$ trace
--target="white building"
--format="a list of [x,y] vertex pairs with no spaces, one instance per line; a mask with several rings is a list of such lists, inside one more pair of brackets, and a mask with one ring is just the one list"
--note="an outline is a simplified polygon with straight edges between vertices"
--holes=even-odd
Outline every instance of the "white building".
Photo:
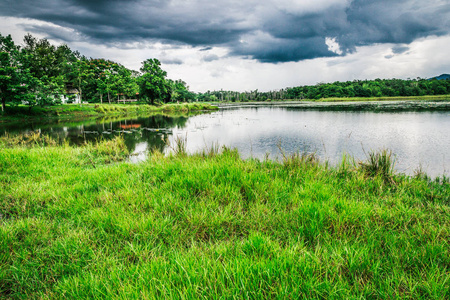
[[64,104],[70,103],[79,104],[81,103],[81,98],[79,93],[77,89],[68,89],[66,92],[66,94],[61,96],[61,102]]

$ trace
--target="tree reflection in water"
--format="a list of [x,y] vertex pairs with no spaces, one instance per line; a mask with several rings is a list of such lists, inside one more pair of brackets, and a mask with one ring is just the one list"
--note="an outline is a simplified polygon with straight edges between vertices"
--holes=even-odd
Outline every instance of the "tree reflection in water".
[[147,144],[147,150],[155,149],[163,152],[167,146],[167,142],[175,127],[180,128],[184,128],[189,116],[176,116],[154,115],[153,116],[124,119],[107,119],[109,118],[75,122],[60,122],[56,121],[45,123],[29,122],[31,123],[21,123],[2,126],[0,129],[3,135],[7,133],[11,135],[24,134],[34,131],[39,131],[43,134],[46,134],[61,142],[65,141],[72,145],[81,145],[87,142],[94,142],[100,139],[111,139],[118,135],[122,135],[126,145],[130,153],[134,152],[138,144]]

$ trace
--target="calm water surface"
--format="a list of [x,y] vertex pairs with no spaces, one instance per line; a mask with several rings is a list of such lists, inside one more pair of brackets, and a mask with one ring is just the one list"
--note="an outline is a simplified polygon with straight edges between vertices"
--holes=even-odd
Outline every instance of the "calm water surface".
[[397,113],[317,111],[275,107],[262,107],[258,108],[247,108],[225,109],[213,113],[188,117],[169,117],[157,116],[118,121],[100,121],[77,124],[24,124],[20,127],[0,127],[1,132],[20,133],[36,129],[75,144],[97,139],[101,136],[108,138],[118,134],[123,134],[128,148],[132,152],[131,161],[145,160],[147,150],[153,148],[166,152],[171,151],[167,144],[174,144],[174,139],[179,138],[186,139],[188,152],[197,152],[216,144],[237,147],[243,158],[254,157],[262,159],[267,155],[274,160],[281,156],[278,145],[287,153],[300,152],[314,152],[323,160],[327,160],[334,164],[340,162],[344,153],[349,154],[359,160],[364,160],[368,151],[389,148],[395,154],[397,171],[412,174],[420,167],[430,176],[450,175],[450,112],[405,112]]

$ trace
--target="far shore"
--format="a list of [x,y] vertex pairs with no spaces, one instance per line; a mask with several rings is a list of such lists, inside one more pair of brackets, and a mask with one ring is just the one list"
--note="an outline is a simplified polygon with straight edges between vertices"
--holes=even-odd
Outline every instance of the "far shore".
[[450,110],[450,95],[440,95],[436,96],[402,97],[357,98],[326,98],[315,100],[308,99],[300,100],[271,101],[255,102],[217,102],[212,104],[222,109],[227,109],[243,107],[280,107],[304,109],[329,110],[354,110],[383,111],[395,111]]
[[198,102],[174,104],[171,103],[157,106],[145,104],[97,104],[93,103],[85,104],[67,104],[41,107],[37,106],[30,108],[24,105],[14,107],[8,106],[6,111],[0,115],[0,124],[28,121],[57,120],[69,120],[93,117],[123,116],[156,113],[173,114],[212,111],[218,109],[228,109],[244,107],[282,107],[300,109],[356,111],[450,111],[450,95],[444,95],[405,97],[339,98],[306,99],[298,100],[280,100],[276,101],[272,100],[254,102]]

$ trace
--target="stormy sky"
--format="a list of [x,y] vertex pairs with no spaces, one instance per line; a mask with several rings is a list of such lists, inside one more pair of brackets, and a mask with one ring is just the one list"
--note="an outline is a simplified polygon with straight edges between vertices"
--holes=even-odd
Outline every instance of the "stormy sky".
[[283,88],[289,86],[358,79],[427,77],[450,72],[450,0],[267,0],[227,1],[187,0],[0,0],[0,34],[11,34],[19,44],[27,32],[39,37],[45,37],[55,43],[65,43],[89,57],[101,57],[117,61],[132,69],[139,69],[141,62],[148,58],[159,58],[170,78],[185,80],[193,91],[203,91],[216,89],[251,90],[255,89],[264,90]]

